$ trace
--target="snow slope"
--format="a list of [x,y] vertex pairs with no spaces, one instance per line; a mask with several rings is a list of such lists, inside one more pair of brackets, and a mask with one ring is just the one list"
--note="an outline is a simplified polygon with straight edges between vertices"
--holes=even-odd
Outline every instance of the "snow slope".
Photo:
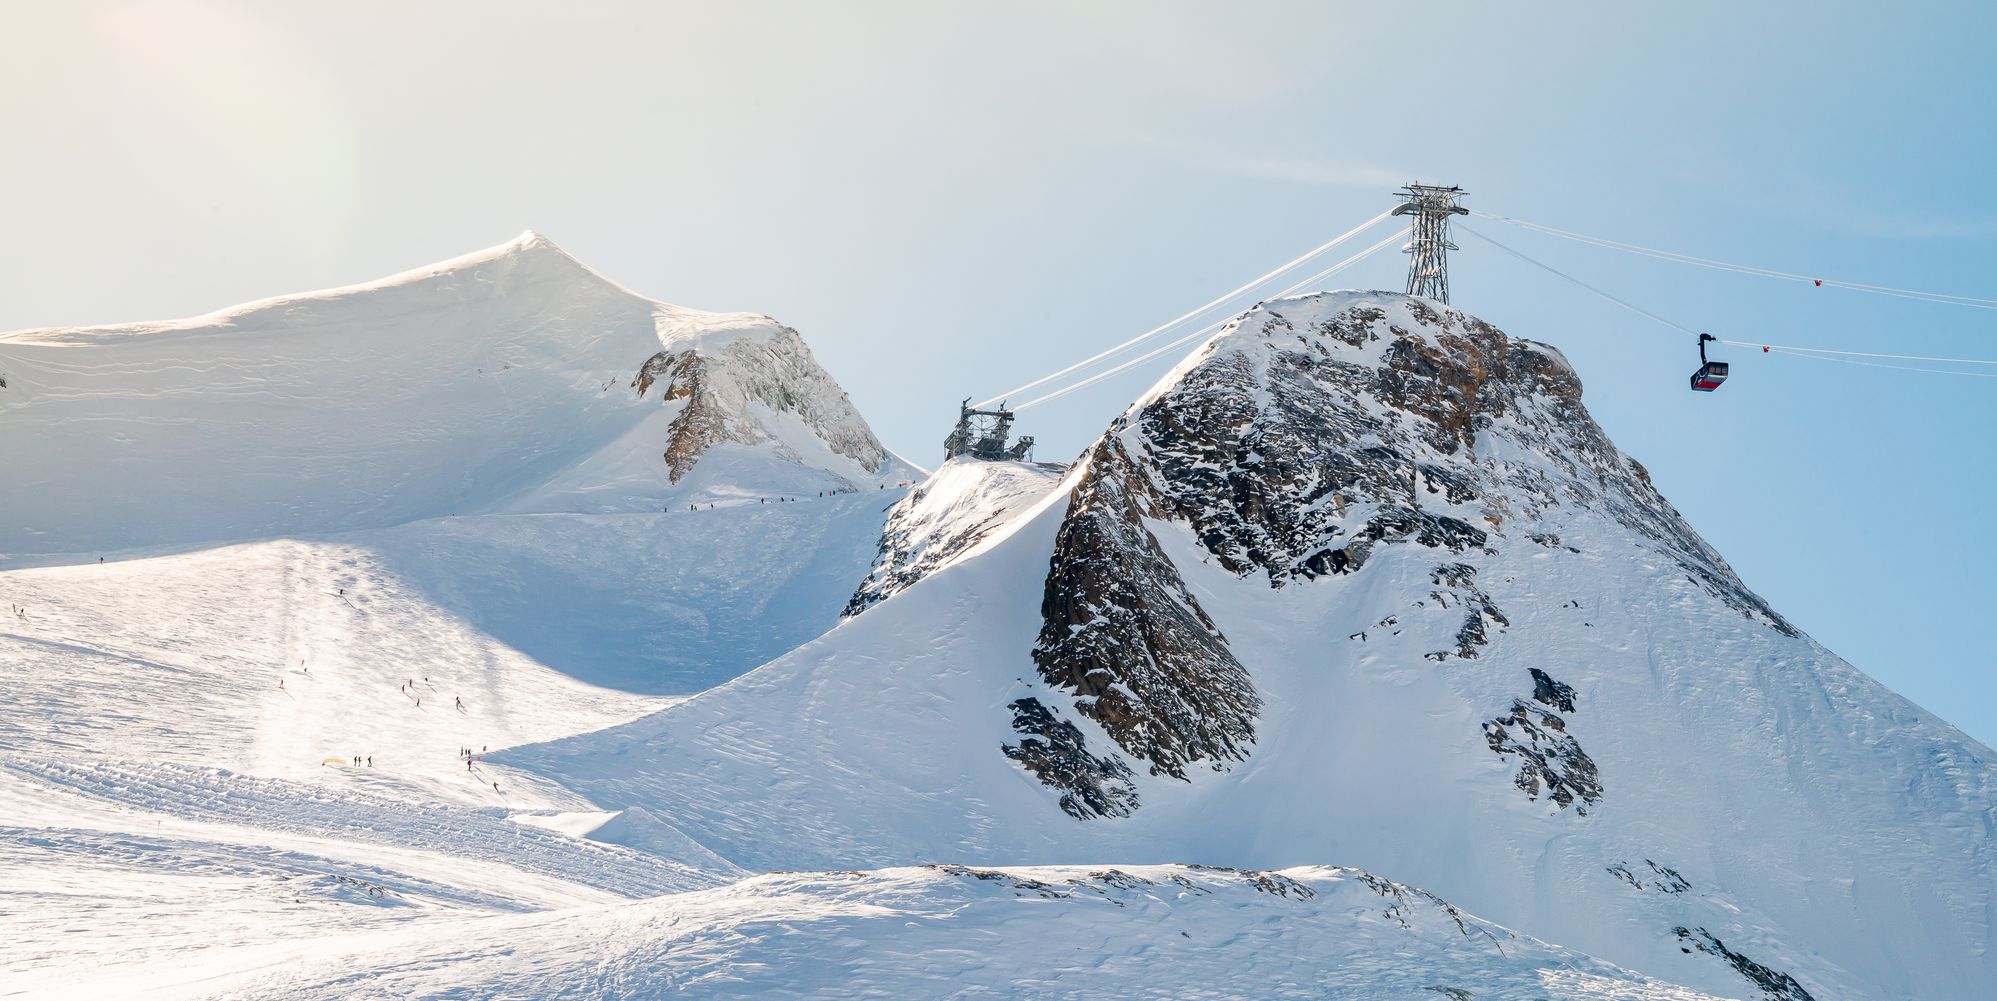
[[[636,807],[607,812],[556,783],[476,755],[470,767],[455,753],[592,729],[670,702],[586,685],[515,650],[441,607],[394,540],[435,541],[434,524],[322,540],[279,541],[125,562],[0,572],[0,591],[28,610],[0,628],[0,655],[12,698],[0,731],[0,992],[27,997],[849,996],[864,990],[897,997],[989,992],[1038,996],[1423,997],[1458,983],[1558,998],[1693,999],[1701,996],[1509,933],[1420,892],[1353,871],[1314,869],[1272,875],[1180,867],[1034,869],[1000,873],[958,867],[756,876],[707,851],[668,819]],[[498,552],[512,548],[519,579],[547,582],[529,563],[547,541],[507,547],[495,542],[607,520],[582,516],[496,516],[448,523]],[[736,517],[772,528],[817,506],[801,503],[607,519],[667,534]]]
[[1067,468],[1056,464],[955,458],[947,462],[894,507],[883,531],[879,556],[844,612],[854,616],[976,549],[986,539],[1050,494]]
[[765,875],[722,888],[586,910],[455,921],[275,948],[230,950],[202,957],[167,976],[127,966],[97,972],[80,983],[85,993],[172,997],[346,998],[358,992],[394,997],[950,997],[954,996],[1395,999],[1529,997],[1575,1001],[1699,1001],[1709,998],[1510,933],[1422,893],[1355,870],[1304,868],[1275,874],[1176,866],[986,870],[933,866],[888,871]]
[[1991,753],[1894,696],[1800,634],[1751,593],[1586,417],[1578,382],[1558,354],[1419,299],[1347,292],[1269,303],[1244,316],[1147,393],[1072,469],[954,462],[906,498],[869,480],[906,478],[792,333],[759,316],[698,314],[636,298],[535,239],[368,286],[265,303],[180,324],[14,334],[0,340],[0,458],[27,475],[0,488],[9,525],[0,597],[23,608],[0,626],[0,991],[30,996],[968,996],[1977,998],[1993,993]]
[[106,552],[390,526],[443,515],[494,512],[654,512],[717,499],[877,487],[911,478],[912,470],[886,451],[795,332],[757,314],[701,312],[644,299],[615,284],[532,232],[506,245],[365,285],[268,300],[182,321],[109,327],[33,330],[0,335],[0,428],[0,551],[19,563],[91,559]]
[[1726,995],[1778,998],[1976,998],[1997,988],[1992,752],[1886,690],[1792,628],[1743,586],[1585,415],[1577,379],[1558,354],[1431,303],[1387,294],[1338,293],[1264,304],[1205,346],[1122,418],[1056,492],[959,559],[771,665],[635,723],[502,755],[507,764],[560,781],[606,810],[639,805],[732,862],[753,870],[862,868],[949,859],[990,866],[1115,859],[1118,864],[1196,860],[1269,868],[1336,860],[1411,881],[1507,926],[1678,983]]

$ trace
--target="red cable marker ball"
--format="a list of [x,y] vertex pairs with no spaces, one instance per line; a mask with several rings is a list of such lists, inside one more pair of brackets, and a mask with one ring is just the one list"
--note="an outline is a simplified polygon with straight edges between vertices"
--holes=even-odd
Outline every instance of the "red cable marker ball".
[[1820,287],[1823,285],[1823,281],[1819,279],[1820,280],[1814,280],[1816,287]]

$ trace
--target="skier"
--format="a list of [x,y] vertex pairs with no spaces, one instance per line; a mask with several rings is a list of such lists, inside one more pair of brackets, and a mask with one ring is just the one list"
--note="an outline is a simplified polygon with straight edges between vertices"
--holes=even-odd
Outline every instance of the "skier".
[[372,767],[372,757],[368,756],[366,760],[368,767]]
[[495,781],[493,784],[493,787],[496,793],[500,792],[499,784]]
[[284,679],[280,678],[279,686],[282,690],[284,687]]
[[473,765],[471,760],[468,757],[466,760],[466,765],[468,773],[473,770]]
[[420,709],[421,705],[421,700],[419,696],[415,701],[415,707]]

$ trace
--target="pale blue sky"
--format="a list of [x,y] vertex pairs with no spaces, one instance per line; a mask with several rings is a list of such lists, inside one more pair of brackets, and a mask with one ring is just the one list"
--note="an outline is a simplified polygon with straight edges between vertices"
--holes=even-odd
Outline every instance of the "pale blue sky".
[[[183,316],[262,296],[363,280],[539,231],[635,290],[696,307],[766,311],[798,326],[890,445],[932,463],[958,398],[995,393],[1165,320],[1375,213],[1404,179],[1462,184],[1473,206],[1616,239],[1861,281],[1996,296],[1997,198],[1989,189],[1997,90],[1985,50],[1997,13],[1982,4],[1427,4],[1419,16],[1387,4],[574,4],[197,2],[58,4],[1,0],[0,328]],[[1732,354],[1735,379],[1711,397],[1685,391],[1691,343],[1462,237],[1452,272],[1456,303],[1519,335],[1554,342],[1578,365],[1595,415],[1753,586],[1832,649],[1987,742],[1997,739],[1997,679],[1988,638],[1997,544],[1988,522],[1997,440],[1997,383]],[[1997,358],[1997,314],[1700,272],[1473,223],[1499,239],[1685,324],[1741,340]],[[1028,414],[1047,458],[1071,456],[1166,365],[1165,359]],[[1383,254],[1339,283],[1398,288],[1402,262]]]

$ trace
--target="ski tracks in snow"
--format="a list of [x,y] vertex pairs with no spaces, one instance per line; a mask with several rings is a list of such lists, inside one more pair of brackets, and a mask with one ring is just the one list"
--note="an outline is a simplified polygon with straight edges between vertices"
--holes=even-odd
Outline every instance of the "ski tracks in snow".
[[[477,869],[500,885],[509,869],[596,891],[582,898],[632,898],[714,886],[724,881],[697,867],[510,821],[501,808],[468,808],[432,803],[412,803],[205,768],[159,763],[17,758],[0,763],[0,769],[43,784],[133,809],[157,812],[201,823],[245,827],[293,839],[324,839],[405,853],[417,877],[435,867],[438,882],[451,882],[453,870]],[[552,903],[580,903],[572,897]]]

